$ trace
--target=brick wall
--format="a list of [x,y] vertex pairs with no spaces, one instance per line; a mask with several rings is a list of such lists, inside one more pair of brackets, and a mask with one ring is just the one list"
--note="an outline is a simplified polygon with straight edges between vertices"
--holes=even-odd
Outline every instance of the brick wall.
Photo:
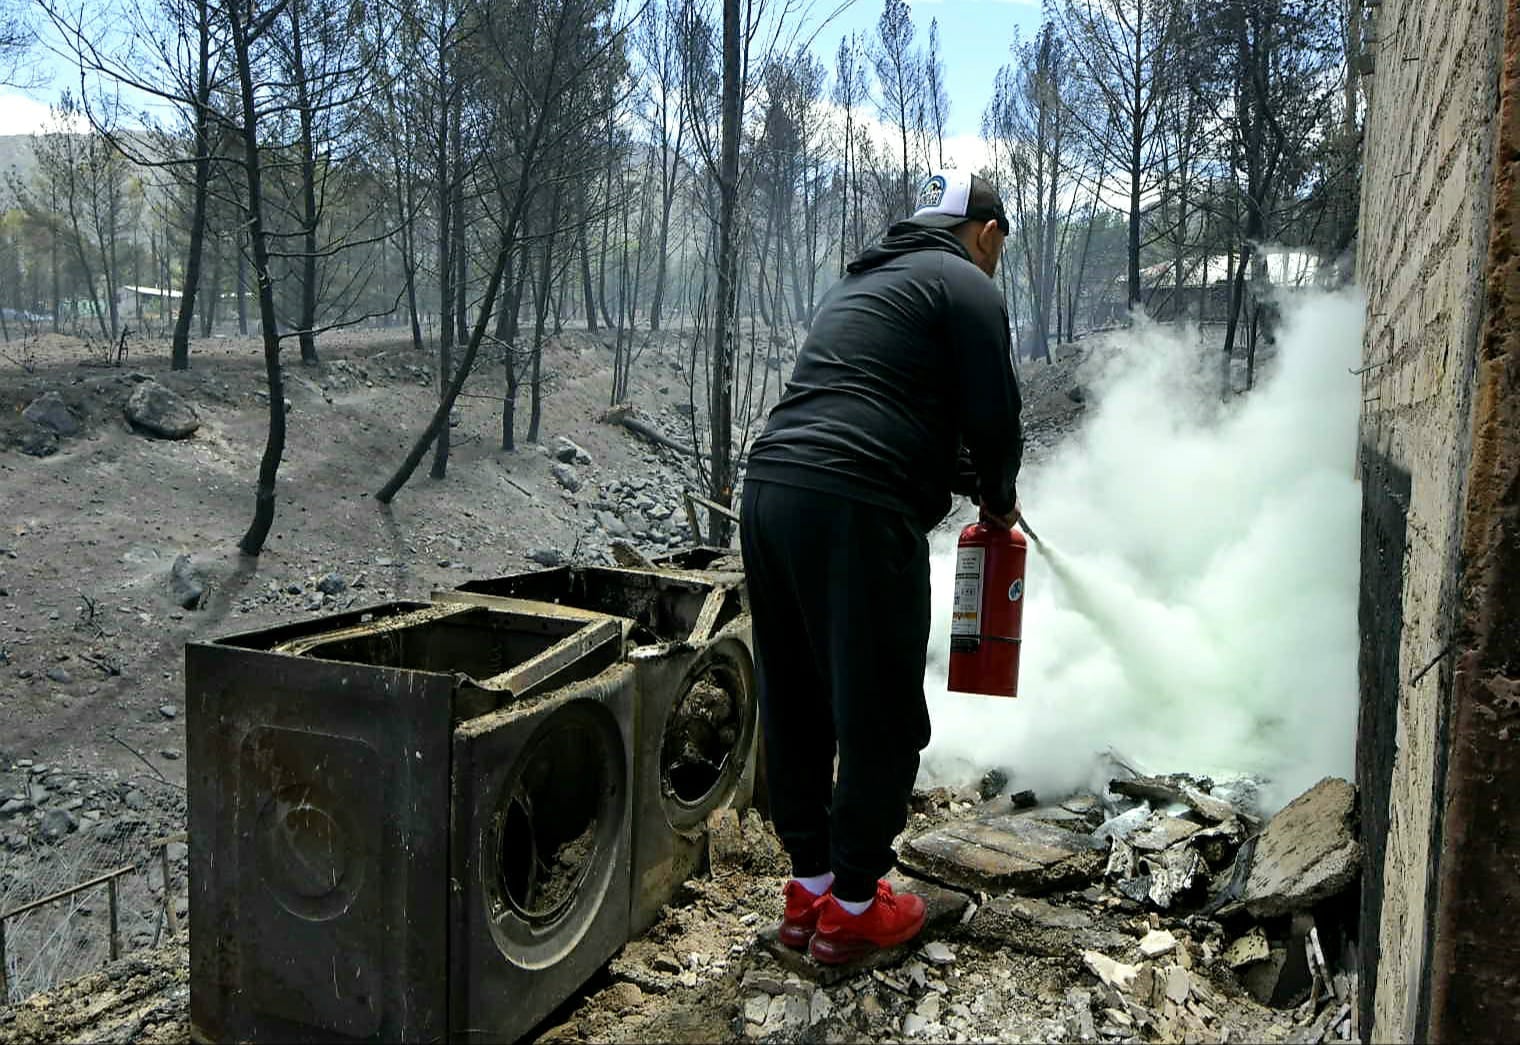
[[[1453,1030],[1447,981],[1453,895],[1448,881],[1458,868],[1449,843],[1472,825],[1452,819],[1477,815],[1461,798],[1470,783],[1466,760],[1463,663],[1482,639],[1473,626],[1484,611],[1463,588],[1464,541],[1496,488],[1473,473],[1475,391],[1481,408],[1486,380],[1477,362],[1495,320],[1486,286],[1496,266],[1495,233],[1516,220],[1508,209],[1494,219],[1496,152],[1520,156],[1520,139],[1500,135],[1501,98],[1516,91],[1503,76],[1507,11],[1517,0],[1384,0],[1378,12],[1367,120],[1358,275],[1369,301],[1364,358],[1361,464],[1364,492],[1361,627],[1361,710],[1358,739],[1358,771],[1368,863],[1364,877],[1362,1035],[1372,1041],[1410,1041]],[[1520,449],[1520,431],[1508,429],[1501,439]]]

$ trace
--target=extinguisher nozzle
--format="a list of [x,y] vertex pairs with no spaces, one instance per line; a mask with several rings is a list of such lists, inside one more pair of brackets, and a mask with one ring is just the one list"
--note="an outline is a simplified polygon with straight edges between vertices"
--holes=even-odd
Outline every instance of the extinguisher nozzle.
[[1037,535],[1031,528],[1022,514],[1018,518],[1018,523],[1020,527],[1031,541],[1035,543],[1041,543],[1040,539]]

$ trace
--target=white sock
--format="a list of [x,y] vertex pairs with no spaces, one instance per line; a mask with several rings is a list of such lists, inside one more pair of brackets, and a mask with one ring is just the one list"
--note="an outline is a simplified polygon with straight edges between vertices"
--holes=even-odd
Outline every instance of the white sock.
[[853,902],[840,899],[836,896],[835,901],[847,913],[853,916],[859,916],[868,910],[874,903],[874,897],[865,901]]
[[833,872],[828,872],[824,874],[793,879],[815,896],[820,896],[827,892],[833,883],[835,876]]

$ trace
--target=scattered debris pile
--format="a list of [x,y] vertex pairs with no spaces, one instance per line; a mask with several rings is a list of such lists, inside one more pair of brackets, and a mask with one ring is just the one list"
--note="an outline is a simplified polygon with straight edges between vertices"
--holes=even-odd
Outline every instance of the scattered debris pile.
[[1185,774],[1154,778],[1123,772],[1101,795],[1081,794],[1050,802],[1003,794],[1006,778],[958,791],[937,789],[916,795],[913,822],[901,843],[896,885],[926,897],[929,924],[919,941],[852,967],[824,967],[774,941],[786,862],[761,821],[717,814],[712,824],[711,879],[689,882],[687,903],[670,910],[647,936],[630,944],[610,968],[611,985],[598,990],[543,1040],[631,1041],[649,1039],[846,1040],[1326,1041],[1355,1040],[1354,887],[1359,860],[1354,788],[1328,778],[1269,820],[1261,818],[1250,779],[1225,785]]

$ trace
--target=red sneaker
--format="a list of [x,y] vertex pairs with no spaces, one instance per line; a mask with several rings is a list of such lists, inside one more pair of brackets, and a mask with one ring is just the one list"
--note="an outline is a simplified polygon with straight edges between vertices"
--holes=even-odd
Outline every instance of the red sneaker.
[[925,908],[922,899],[912,894],[896,895],[886,880],[880,880],[873,906],[858,916],[847,913],[830,893],[819,906],[816,930],[809,944],[809,952],[814,959],[824,964],[843,964],[859,959],[872,952],[906,943],[921,931],[925,918]]
[[793,949],[802,950],[807,948],[818,924],[820,910],[825,899],[831,895],[831,891],[827,891],[822,895],[815,895],[799,882],[792,878],[783,889],[786,901],[785,911],[779,932],[779,939],[784,945]]

